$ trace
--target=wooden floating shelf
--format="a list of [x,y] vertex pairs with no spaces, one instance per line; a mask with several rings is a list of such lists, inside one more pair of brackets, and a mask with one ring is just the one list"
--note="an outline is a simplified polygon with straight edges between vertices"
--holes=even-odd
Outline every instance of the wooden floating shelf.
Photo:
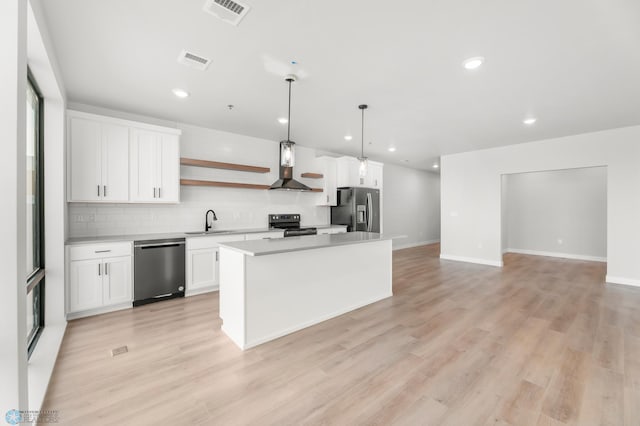
[[180,158],[180,164],[182,165],[202,167],[232,170],[249,172],[258,173],[269,173],[271,168],[263,167],[246,165],[220,162],[196,159],[186,158]]
[[237,188],[252,189],[265,190],[271,187],[268,185],[253,184],[239,183],[229,182],[211,181],[203,180],[185,179],[181,179],[180,182],[181,185],[192,186],[203,186],[222,187]]
[[[181,179],[180,184],[184,186],[202,186],[217,187],[238,188],[247,189],[266,190],[270,189],[270,185],[254,184],[240,183],[232,182],[210,181],[206,180],[186,179]],[[323,188],[311,188],[311,192],[323,192]]]
[[305,178],[316,179],[322,179],[324,174],[307,172],[301,174],[301,177]]

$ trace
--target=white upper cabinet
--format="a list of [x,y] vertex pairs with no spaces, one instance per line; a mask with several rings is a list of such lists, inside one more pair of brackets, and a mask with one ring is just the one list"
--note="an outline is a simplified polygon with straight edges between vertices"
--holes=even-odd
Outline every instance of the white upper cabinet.
[[367,174],[364,178],[359,175],[359,161],[353,157],[341,157],[337,159],[337,187],[365,187],[382,189],[383,179],[383,164],[375,161],[368,161]]
[[322,193],[318,194],[318,200],[317,205],[324,206],[336,206],[337,200],[337,158],[324,156],[316,158],[320,167],[321,172],[323,175],[323,189]]
[[179,203],[179,140],[177,135],[133,128],[130,152],[131,164],[130,187],[131,202],[157,203]]
[[68,111],[68,157],[69,161],[68,184],[68,200],[72,202],[100,202],[123,203],[131,202],[160,203],[178,203],[180,186],[179,143],[180,130],[74,111]]
[[128,202],[128,160],[129,138],[128,128],[124,126],[71,115],[69,119],[69,145],[70,155],[69,178],[69,201],[92,202]]

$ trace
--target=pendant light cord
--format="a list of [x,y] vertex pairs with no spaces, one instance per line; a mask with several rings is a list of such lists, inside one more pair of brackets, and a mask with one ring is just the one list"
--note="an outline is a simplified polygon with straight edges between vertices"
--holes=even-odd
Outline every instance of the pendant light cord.
[[288,117],[287,121],[288,125],[287,137],[287,141],[290,141],[290,130],[291,102],[291,89],[292,79],[288,79],[289,86],[288,109]]
[[363,148],[364,142],[364,113],[365,109],[363,108],[362,108],[362,115],[361,134],[361,158],[364,158]]

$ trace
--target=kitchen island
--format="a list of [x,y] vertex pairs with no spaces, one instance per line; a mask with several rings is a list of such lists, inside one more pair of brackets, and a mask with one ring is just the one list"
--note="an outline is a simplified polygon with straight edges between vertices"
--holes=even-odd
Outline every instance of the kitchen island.
[[243,350],[277,338],[386,298],[392,296],[392,239],[376,233],[353,232],[338,234],[295,237],[276,239],[220,243],[220,316],[223,322],[222,329],[235,344]]

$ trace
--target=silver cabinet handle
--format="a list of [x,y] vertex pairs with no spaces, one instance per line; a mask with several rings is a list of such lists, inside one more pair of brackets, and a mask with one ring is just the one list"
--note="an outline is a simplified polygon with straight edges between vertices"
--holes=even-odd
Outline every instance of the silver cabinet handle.
[[153,191],[153,197],[156,198],[156,189],[154,186]]
[[104,264],[105,266],[105,275],[108,275],[108,265],[110,264],[106,263]]
[[161,198],[161,189],[159,186],[158,191],[158,198]]
[[101,265],[99,262],[98,267],[98,275],[101,276]]
[[372,198],[371,193],[367,193],[367,205],[366,203],[367,210],[366,215],[367,227],[367,231],[371,233],[372,227],[372,223],[371,216],[373,208],[372,202]]
[[100,185],[97,185],[97,194],[99,198],[100,195]]
[[103,187],[103,196],[105,196],[106,198],[107,194],[107,187],[105,184]]
[[216,251],[216,263],[219,259],[219,253],[220,252]]
[[111,252],[111,250],[96,250],[98,251],[94,251],[94,253],[104,253]]

